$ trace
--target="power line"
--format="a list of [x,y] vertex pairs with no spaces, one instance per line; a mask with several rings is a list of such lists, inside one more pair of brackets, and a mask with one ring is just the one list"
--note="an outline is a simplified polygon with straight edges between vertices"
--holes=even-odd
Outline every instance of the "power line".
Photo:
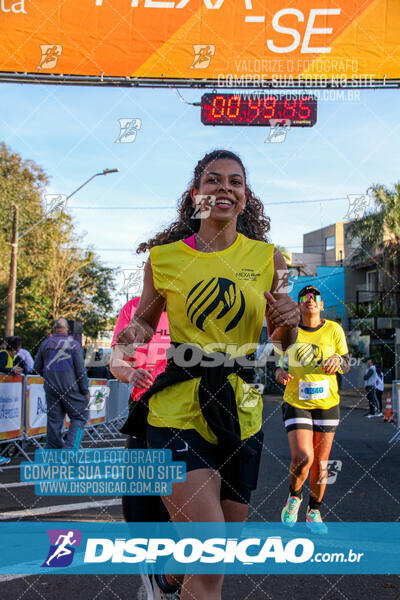
[[[100,248],[94,247],[94,250],[99,251],[112,251],[119,252],[117,251],[130,252],[134,252],[134,248]],[[321,249],[321,252],[315,252],[316,254],[320,254],[325,252],[323,245],[319,244],[313,244],[311,245],[307,245],[307,250],[306,252],[301,252],[301,254],[305,253],[305,254],[309,253],[308,249],[313,248],[317,248]],[[289,245],[291,246],[286,246],[284,247],[288,250],[291,248],[303,248],[303,245]]]
[[[170,209],[176,210],[176,206],[113,206],[102,206],[98,207],[94,206],[78,206],[70,207],[76,210],[172,210]],[[318,203],[331,202],[342,201],[347,199],[347,197],[337,197],[339,198],[321,199],[310,200],[290,201],[286,201],[272,202],[262,203],[266,206],[273,206],[292,205],[296,204],[300,206],[306,203]]]
[[270,203],[263,203],[265,207],[266,206],[272,206],[277,205],[275,206],[286,204],[298,204],[300,205],[306,203],[315,203],[332,202],[346,200],[347,196],[345,197],[340,197],[336,198],[324,199],[293,201],[274,202]]
[[101,207],[91,206],[80,206],[76,207],[70,207],[76,210],[84,209],[87,210],[161,210],[168,210],[172,209],[176,210],[176,205],[175,207],[171,206],[153,206],[155,207],[147,206],[105,206]]

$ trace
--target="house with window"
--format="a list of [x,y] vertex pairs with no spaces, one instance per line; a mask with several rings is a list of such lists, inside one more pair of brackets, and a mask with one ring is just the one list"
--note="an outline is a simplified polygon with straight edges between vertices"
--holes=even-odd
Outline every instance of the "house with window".
[[389,266],[382,259],[382,255],[378,253],[373,254],[360,261],[354,260],[360,243],[357,239],[350,240],[347,231],[350,222],[338,222],[303,235],[303,253],[288,253],[291,285],[293,298],[303,285],[313,284],[320,289],[325,299],[326,317],[340,321],[350,339],[359,340],[365,351],[381,361],[385,372],[385,381],[389,382],[394,378],[400,378],[399,360],[400,356],[400,289]]
[[[289,294],[297,301],[298,292],[307,285],[313,285],[320,289],[324,299],[324,317],[340,322],[345,330],[352,354],[356,357],[371,355],[382,364],[386,384],[395,378],[400,380],[400,288],[388,266],[382,268],[382,256],[378,254],[369,256],[363,262],[354,260],[361,241],[355,239],[351,240],[347,232],[349,222],[338,222],[303,235],[303,252],[285,252],[289,270]],[[271,362],[266,365],[267,380],[274,386],[273,371],[275,364]],[[265,322],[259,343],[266,346],[268,339]],[[273,349],[271,344],[269,360],[274,361]],[[357,387],[363,384],[359,377],[358,383],[354,382]]]

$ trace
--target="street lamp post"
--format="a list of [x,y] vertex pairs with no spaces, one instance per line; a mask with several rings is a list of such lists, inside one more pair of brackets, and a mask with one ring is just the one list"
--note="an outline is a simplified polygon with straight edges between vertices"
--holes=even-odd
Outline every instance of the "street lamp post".
[[[17,264],[18,242],[21,238],[28,234],[31,230],[48,217],[51,212],[60,206],[56,206],[30,227],[22,233],[18,235],[18,214],[19,210],[17,205],[13,204],[14,211],[13,218],[13,226],[11,248],[10,271],[7,302],[7,310],[5,330],[5,336],[11,336],[14,332],[15,310],[16,282],[17,278]],[[105,169],[101,172],[95,174],[82,184],[66,197],[65,202],[68,200],[96,177],[113,173],[119,172],[119,168],[113,169]]]
[[113,173],[119,172],[119,171],[118,167],[114,169],[105,169],[101,172],[95,174],[86,181],[80,186],[76,189],[66,198],[65,202],[68,200],[92,180],[96,177]]

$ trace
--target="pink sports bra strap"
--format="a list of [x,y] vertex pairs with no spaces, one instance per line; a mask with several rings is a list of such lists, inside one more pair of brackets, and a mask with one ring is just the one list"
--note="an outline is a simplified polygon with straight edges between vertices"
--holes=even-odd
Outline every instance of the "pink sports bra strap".
[[195,234],[194,234],[182,241],[190,247],[194,249],[196,249],[195,236]]

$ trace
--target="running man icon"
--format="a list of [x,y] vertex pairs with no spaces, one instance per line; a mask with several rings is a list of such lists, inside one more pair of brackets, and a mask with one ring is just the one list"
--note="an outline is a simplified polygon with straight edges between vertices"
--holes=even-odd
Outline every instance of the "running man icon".
[[50,548],[46,559],[42,566],[45,567],[65,567],[71,564],[74,556],[75,548],[72,546],[80,546],[82,535],[79,530],[49,530],[48,533],[50,540]]

